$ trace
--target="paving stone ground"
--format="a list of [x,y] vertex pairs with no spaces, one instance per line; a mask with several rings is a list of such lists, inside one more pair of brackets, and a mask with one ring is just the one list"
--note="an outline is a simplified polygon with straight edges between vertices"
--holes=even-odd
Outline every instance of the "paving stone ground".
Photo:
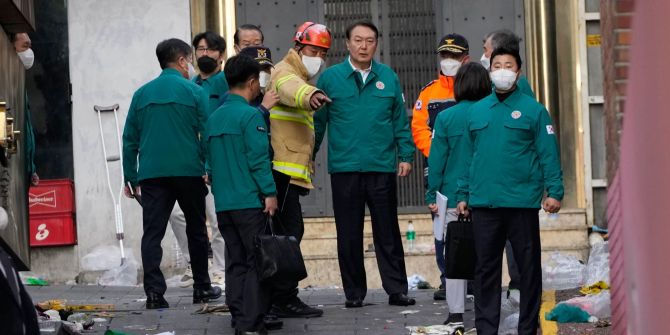
[[[144,310],[145,298],[142,287],[113,287],[76,285],[78,286],[57,286],[29,287],[28,289],[35,303],[52,299],[66,299],[68,304],[114,304],[115,308],[107,325],[96,328],[93,334],[102,334],[107,328],[131,334],[157,334],[168,331],[174,331],[176,335],[235,334],[230,325],[230,315],[198,315],[192,313],[201,306],[192,304],[192,289],[169,288],[165,296],[171,307],[165,310]],[[424,326],[440,324],[446,319],[448,311],[445,301],[432,301],[433,290],[425,290],[411,291],[409,295],[417,299],[417,305],[407,307],[389,306],[387,302],[388,296],[381,290],[369,290],[364,308],[350,309],[344,308],[344,296],[342,290],[332,289],[321,290],[301,290],[300,296],[307,304],[319,306],[324,309],[324,317],[309,319],[284,319],[283,330],[271,331],[270,334],[313,334],[317,335],[384,334],[408,334],[406,326]],[[466,329],[474,327],[473,303],[469,301],[466,305]],[[224,303],[222,298],[217,303]]]

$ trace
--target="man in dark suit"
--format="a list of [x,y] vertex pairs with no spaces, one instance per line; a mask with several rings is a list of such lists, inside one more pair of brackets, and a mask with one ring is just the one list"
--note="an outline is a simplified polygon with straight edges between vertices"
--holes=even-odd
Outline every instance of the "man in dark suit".
[[32,300],[19,279],[18,273],[14,268],[14,264],[12,259],[0,244],[0,324],[3,334],[13,334],[24,335],[40,334],[37,319],[37,315]]

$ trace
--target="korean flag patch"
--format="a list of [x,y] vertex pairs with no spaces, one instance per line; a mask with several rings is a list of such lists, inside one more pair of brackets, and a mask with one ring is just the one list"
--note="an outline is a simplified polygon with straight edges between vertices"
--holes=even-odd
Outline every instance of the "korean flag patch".
[[554,132],[553,125],[548,125],[546,126],[547,134],[554,134]]
[[415,110],[421,110],[422,108],[422,100],[417,100],[415,104]]

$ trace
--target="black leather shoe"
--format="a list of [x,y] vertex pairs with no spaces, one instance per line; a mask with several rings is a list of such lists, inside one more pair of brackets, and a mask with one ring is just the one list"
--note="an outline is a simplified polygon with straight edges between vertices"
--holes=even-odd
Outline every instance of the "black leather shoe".
[[409,297],[405,294],[401,293],[397,293],[395,294],[391,294],[389,297],[389,305],[404,306],[416,305],[414,304],[416,303],[415,299]]
[[283,325],[283,321],[279,319],[276,315],[270,314],[266,314],[263,319],[263,322],[265,329],[270,330],[277,330],[282,329]]
[[363,307],[363,299],[355,299],[351,300],[347,300],[345,303],[345,307],[348,308],[359,308]]
[[203,289],[194,289],[193,294],[193,304],[200,303],[206,303],[212,300],[216,300],[222,296],[222,291],[220,287],[214,286],[210,286],[210,288],[205,290]]
[[323,310],[309,306],[303,302],[299,298],[295,298],[288,303],[284,304],[274,304],[271,309],[269,313],[281,318],[304,318],[321,317],[323,314]]
[[146,309],[162,309],[169,308],[169,306],[168,302],[164,299],[163,295],[161,295],[157,293],[147,293]]

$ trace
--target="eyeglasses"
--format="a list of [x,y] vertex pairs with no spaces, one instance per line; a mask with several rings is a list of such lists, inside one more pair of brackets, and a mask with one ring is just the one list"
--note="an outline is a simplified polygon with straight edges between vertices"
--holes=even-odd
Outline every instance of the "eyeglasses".
[[202,47],[198,47],[194,50],[196,50],[196,52],[203,52],[203,53],[211,51],[212,52],[217,51],[219,51],[213,48]]

